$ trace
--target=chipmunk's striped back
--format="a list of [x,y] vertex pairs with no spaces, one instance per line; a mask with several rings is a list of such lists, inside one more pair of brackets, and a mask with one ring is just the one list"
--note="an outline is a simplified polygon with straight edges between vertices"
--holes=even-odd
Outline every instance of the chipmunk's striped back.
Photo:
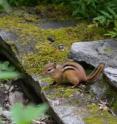
[[78,63],[71,61],[69,61],[63,64],[64,65],[60,65],[53,63],[52,63],[45,65],[45,66],[44,70],[45,74],[49,74],[52,78],[54,80],[54,84],[56,82],[58,84],[63,83],[65,81],[70,83],[74,85],[75,86],[76,86],[80,83],[83,82],[89,82],[97,79],[103,70],[104,68],[104,64],[99,64],[99,66],[88,76],[87,76],[83,67]]

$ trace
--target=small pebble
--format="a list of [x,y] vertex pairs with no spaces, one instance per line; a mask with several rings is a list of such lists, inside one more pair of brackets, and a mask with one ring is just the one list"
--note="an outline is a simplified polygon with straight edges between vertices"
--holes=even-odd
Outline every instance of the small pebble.
[[64,45],[62,44],[61,43],[58,47],[59,50],[64,51]]
[[11,113],[8,111],[2,111],[2,114],[1,115],[10,120],[11,118]]
[[51,36],[53,35],[49,36],[48,35],[47,40],[50,41],[51,43],[54,42],[55,42],[55,36]]

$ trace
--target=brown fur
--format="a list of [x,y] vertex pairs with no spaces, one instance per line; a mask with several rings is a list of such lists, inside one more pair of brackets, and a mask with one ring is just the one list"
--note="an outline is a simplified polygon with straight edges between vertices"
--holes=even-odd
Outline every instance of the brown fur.
[[53,63],[50,63],[46,65],[45,64],[44,71],[43,71],[46,75],[50,75],[54,81],[55,82],[58,84],[65,82],[68,82],[74,85],[75,86],[79,84],[81,82],[87,82],[96,80],[99,76],[100,75],[104,68],[104,64],[99,64],[97,68],[88,76],[87,76],[83,67],[78,63],[72,61],[68,61],[70,62],[67,62],[62,65],[57,65]]

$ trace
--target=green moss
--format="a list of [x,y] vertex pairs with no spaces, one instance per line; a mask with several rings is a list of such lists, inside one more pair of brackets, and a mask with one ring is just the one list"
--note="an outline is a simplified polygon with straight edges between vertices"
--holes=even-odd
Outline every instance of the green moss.
[[41,77],[40,78],[41,82],[45,82],[49,83],[49,84],[53,82],[53,80],[49,77],[43,77],[45,78]]
[[[50,99],[61,98],[69,98],[75,94],[79,92],[79,89],[74,89],[69,87],[65,88],[67,87],[63,85],[54,86],[46,85],[48,86],[44,86],[42,89],[46,92],[49,92],[48,96]],[[76,101],[78,104],[78,100],[75,100],[74,103]]]
[[113,115],[108,115],[110,116],[106,115],[107,116],[104,115],[100,115],[102,114],[96,116],[92,116],[84,119],[86,124],[95,124],[93,123],[98,124],[108,124],[106,123],[111,124],[116,124],[117,122],[117,118],[112,116]]
[[99,108],[96,104],[90,104],[86,106],[88,107],[88,108],[91,113],[96,114],[94,113],[98,112]]
[[103,33],[104,34],[105,33],[105,29],[101,28],[102,27],[98,27],[94,24],[92,24],[85,22],[81,22],[80,25],[79,23],[75,29],[75,32],[77,32],[77,37],[79,37],[79,39],[83,41],[83,40],[87,41],[90,40],[97,40],[104,39]]
[[117,112],[117,100],[113,103],[112,108],[112,109],[116,114]]
[[108,53],[112,53],[112,48],[110,48],[108,47],[103,50]]
[[65,97],[69,97],[73,96],[76,90],[72,88],[71,89],[69,88],[67,89],[65,89],[63,96]]
[[86,124],[95,124],[93,123],[98,124],[106,124],[104,123],[112,124],[116,124],[117,122],[117,118],[109,113],[107,112],[109,111],[103,111],[99,110],[99,106],[98,106],[95,104],[91,104],[87,106],[89,111],[91,114],[92,115],[85,118],[84,119]]
[[47,91],[50,89],[50,86],[46,86],[42,88],[42,90]]
[[88,117],[90,118],[86,118],[85,121],[86,124],[95,124],[93,123],[98,124],[104,124],[103,120],[98,118],[99,117]]
[[[38,74],[41,72],[44,65],[45,64],[49,62],[47,61],[58,62],[64,62],[68,57],[69,50],[72,43],[77,41],[86,40],[95,40],[102,39],[103,37],[103,35],[104,29],[99,28],[85,22],[78,23],[77,26],[73,27],[69,27],[54,29],[49,29],[45,30],[36,25],[36,21],[37,21],[41,20],[37,18],[37,16],[25,13],[26,14],[23,14],[24,10],[21,15],[15,14],[15,12],[12,14],[1,17],[0,18],[0,27],[5,30],[14,32],[18,35],[21,48],[22,47],[27,47],[27,45],[29,45],[33,47],[34,51],[31,51],[25,54],[25,50],[24,53],[22,55],[22,63],[26,71],[31,74],[35,73]],[[51,35],[55,37],[55,42],[51,44],[50,45],[46,37],[51,36]],[[61,44],[65,45],[64,46],[64,51],[59,50],[58,47]]]

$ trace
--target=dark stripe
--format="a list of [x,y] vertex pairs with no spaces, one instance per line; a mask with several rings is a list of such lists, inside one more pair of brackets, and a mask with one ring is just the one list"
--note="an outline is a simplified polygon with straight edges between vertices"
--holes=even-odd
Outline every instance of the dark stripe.
[[69,66],[76,67],[74,68],[80,69],[76,66],[71,64],[65,64],[63,67],[63,68]]
[[63,72],[67,71],[68,70],[75,70],[75,69],[71,67],[72,68],[68,67],[70,68],[64,68]]

